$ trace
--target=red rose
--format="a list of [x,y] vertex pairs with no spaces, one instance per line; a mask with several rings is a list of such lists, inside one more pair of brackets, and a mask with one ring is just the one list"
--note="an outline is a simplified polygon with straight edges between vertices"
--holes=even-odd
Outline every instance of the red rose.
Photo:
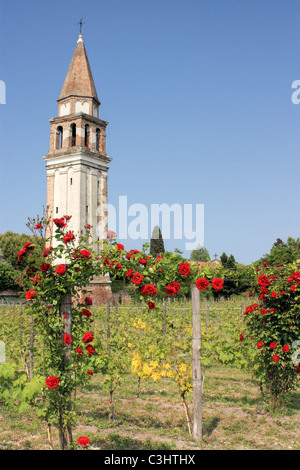
[[179,268],[178,270],[181,275],[185,276],[189,275],[191,271],[190,266],[191,265],[187,262],[185,263],[181,263],[179,264]]
[[167,295],[171,296],[176,294],[176,288],[170,284],[168,284],[165,291]]
[[27,254],[27,250],[24,248],[22,248],[18,253],[18,260],[21,261],[23,257]]
[[88,296],[86,296],[85,299],[85,304],[91,306],[92,306],[93,303],[91,298]]
[[212,280],[212,287],[216,290],[218,291],[222,289],[224,284],[224,281],[220,278],[216,278]]
[[277,343],[273,342],[270,343],[270,348],[273,349],[275,349],[277,347]]
[[91,355],[95,353],[94,347],[90,344],[86,347],[86,351],[89,352],[87,353]]
[[66,272],[66,266],[61,264],[62,265],[58,265],[55,270],[56,273],[62,275]]
[[62,228],[66,227],[67,224],[65,222],[64,217],[59,218],[61,219],[57,218],[53,219],[53,221],[57,227]]
[[94,335],[92,333],[88,332],[86,332],[83,337],[82,340],[84,343],[88,343],[94,340]]
[[35,290],[31,289],[32,290],[28,290],[25,295],[25,298],[30,301],[34,299],[35,297],[36,299],[37,294]]
[[264,308],[260,310],[261,314],[263,314],[263,315],[268,313],[267,309]]
[[295,291],[297,287],[297,286],[293,284],[293,285],[290,286],[290,290],[293,291]]
[[262,286],[260,287],[261,293],[266,294],[270,293],[269,292],[269,290],[264,286]]
[[153,302],[149,301],[148,303],[148,307],[151,311],[151,309],[155,309],[155,304]]
[[133,274],[131,278],[131,281],[136,285],[140,284],[142,281],[144,277],[141,273],[137,272],[138,273]]
[[42,281],[42,277],[38,274],[37,275],[33,277],[33,283],[36,284],[37,282],[41,282]]
[[140,265],[145,266],[147,264],[147,260],[145,259],[140,259],[139,262]]
[[253,306],[247,306],[246,309],[246,313],[252,313],[254,309]]
[[90,259],[91,254],[90,251],[86,250],[84,250],[84,249],[80,251],[80,253],[81,257],[85,257],[86,259]]
[[278,362],[280,358],[279,357],[278,355],[274,355],[272,358],[272,359],[274,362]]
[[139,253],[139,251],[134,249],[132,249],[128,252],[130,253],[127,253],[125,257],[129,260],[130,260],[133,255],[133,259],[135,259],[135,254]]
[[24,248],[26,251],[30,251],[34,249],[35,245],[31,242],[27,242],[24,244]]
[[40,268],[42,272],[46,272],[50,269],[51,265],[48,263],[42,263],[40,266]]
[[120,262],[116,264],[115,269],[117,270],[122,269],[122,265]]
[[43,229],[43,225],[40,223],[38,223],[35,227],[36,231],[38,229]]
[[43,257],[47,257],[49,254],[53,249],[53,248],[51,245],[50,247],[45,249],[43,253]]
[[272,297],[275,298],[278,296],[278,293],[273,291],[271,294]]
[[240,333],[239,338],[242,342],[244,339],[244,338],[243,334],[241,334]]
[[84,436],[80,437],[79,437],[77,441],[82,447],[87,447],[90,442],[90,439]]
[[260,286],[264,286],[265,287],[269,285],[270,284],[270,280],[269,279],[266,275],[262,274],[261,274],[258,279],[257,282]]
[[203,277],[201,278],[196,280],[195,284],[198,289],[203,291],[206,290],[209,285],[209,281],[205,278]]
[[141,294],[148,295],[155,295],[157,291],[157,289],[154,285],[150,284],[147,284],[141,288]]
[[116,244],[118,250],[124,250],[124,245],[119,243]]
[[167,285],[166,290],[165,289],[166,294],[170,296],[174,295],[178,293],[180,289],[180,284],[177,282],[175,281]]
[[70,335],[68,334],[64,334],[64,341],[66,345],[68,345],[72,343],[72,339]]
[[75,235],[71,232],[68,232],[63,238],[63,242],[66,244],[71,241],[75,239]]
[[176,293],[178,293],[180,289],[180,284],[177,282],[175,281],[170,284],[170,285],[174,287],[176,291]]
[[87,374],[92,375],[93,375],[93,371],[91,370],[87,370]]
[[293,282],[295,280],[298,282],[300,282],[300,274],[299,272],[295,272],[288,278],[287,279],[288,282]]
[[58,377],[53,376],[49,376],[46,380],[46,384],[49,389],[53,389],[57,387],[59,385],[59,381]]
[[83,353],[83,351],[81,347],[78,347],[74,350],[80,355],[84,354]]
[[263,342],[261,341],[257,343],[257,348],[260,349],[262,348],[263,344]]
[[289,347],[288,345],[284,345],[282,348],[282,349],[284,352],[288,352],[290,348]]
[[133,274],[133,270],[132,269],[128,269],[126,273],[127,278],[128,277],[131,277]]
[[85,316],[90,317],[92,315],[90,311],[88,309],[84,308],[82,310],[82,315]]

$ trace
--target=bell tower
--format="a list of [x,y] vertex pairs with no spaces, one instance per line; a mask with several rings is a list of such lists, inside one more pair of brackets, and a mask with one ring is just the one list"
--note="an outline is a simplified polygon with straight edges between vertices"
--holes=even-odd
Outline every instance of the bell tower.
[[43,157],[46,163],[47,177],[47,201],[48,213],[51,219],[69,215],[73,216],[67,227],[77,235],[82,231],[87,224],[92,226],[90,232],[93,243],[106,237],[107,227],[107,179],[108,165],[111,160],[106,154],[106,132],[107,122],[98,118],[100,105],[81,33],[80,34],[75,49],[60,95],[58,99],[58,117],[50,119],[50,147],[47,155]]

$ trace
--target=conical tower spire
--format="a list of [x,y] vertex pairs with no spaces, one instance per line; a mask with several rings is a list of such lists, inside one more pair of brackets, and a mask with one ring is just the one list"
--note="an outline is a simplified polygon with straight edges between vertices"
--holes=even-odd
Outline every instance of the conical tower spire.
[[99,105],[100,103],[98,97],[91,70],[82,36],[82,34],[80,33],[66,77],[58,101],[62,101],[70,97],[93,98]]

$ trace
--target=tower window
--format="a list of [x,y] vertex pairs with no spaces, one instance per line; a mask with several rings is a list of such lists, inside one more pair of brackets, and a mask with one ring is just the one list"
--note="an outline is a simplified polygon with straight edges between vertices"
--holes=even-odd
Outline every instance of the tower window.
[[63,130],[62,126],[58,126],[56,132],[56,149],[58,149],[62,148],[63,142]]
[[85,126],[85,146],[88,147],[89,147],[89,133],[90,133],[89,129],[89,125],[87,123]]
[[72,124],[71,127],[71,146],[76,146],[76,124]]
[[72,185],[72,178],[70,178],[70,185]]
[[56,214],[58,214],[58,207],[56,207]]
[[98,127],[96,130],[96,137],[95,148],[98,152],[100,149],[100,130]]

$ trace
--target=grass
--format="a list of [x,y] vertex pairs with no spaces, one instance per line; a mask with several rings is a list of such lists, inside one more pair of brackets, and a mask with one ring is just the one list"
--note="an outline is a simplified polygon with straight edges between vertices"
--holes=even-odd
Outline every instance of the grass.
[[[160,382],[146,381],[142,384],[140,398],[136,397],[136,388],[131,377],[127,377],[115,393],[115,415],[114,425],[109,418],[110,407],[108,392],[103,386],[103,378],[99,375],[94,375],[90,384],[78,392],[78,404],[76,422],[73,430],[74,440],[83,434],[91,439],[91,449],[110,450],[195,450],[199,449],[216,450],[240,450],[299,449],[300,435],[300,391],[295,391],[287,407],[279,412],[271,413],[266,406],[255,383],[248,374],[232,367],[210,367],[207,372],[203,397],[203,440],[199,443],[189,436],[184,413],[175,385],[167,379]],[[20,416],[12,409],[1,407],[0,414],[0,450],[48,449],[46,427],[37,420],[33,411],[28,410]],[[55,431],[53,435],[54,446],[58,449],[58,437]],[[188,404],[192,412],[192,396],[188,395]]]
[[[168,378],[156,382],[152,380],[142,380],[139,398],[137,395],[137,378],[128,374],[114,393],[115,411],[114,423],[110,418],[109,392],[104,385],[104,378],[99,374],[94,374],[87,385],[76,391],[77,401],[76,418],[73,430],[74,442],[82,435],[90,437],[92,449],[109,450],[243,450],[263,450],[300,449],[300,389],[293,392],[284,408],[273,412],[263,400],[259,388],[248,372],[235,367],[214,362],[206,367],[202,402],[203,420],[203,439],[200,443],[190,437],[183,408],[176,384]],[[0,401],[0,450],[47,450],[49,446],[47,440],[47,430],[45,425],[37,419],[34,410],[28,409],[19,416],[15,408],[6,408]],[[117,318],[120,331],[128,331],[133,325],[119,307],[118,315],[112,312],[112,319]],[[227,310],[222,318],[222,311],[212,305],[210,312],[211,324],[228,321]],[[103,319],[99,316],[95,325],[105,344],[106,338],[106,312],[103,308]],[[167,325],[170,318],[178,330],[184,325],[184,318],[188,319],[190,314],[184,316],[176,316],[167,310]],[[12,350],[17,351],[19,334],[18,329],[9,323],[7,327],[7,331],[16,331]],[[57,431],[53,429],[53,442],[55,450],[59,448],[58,435]],[[192,394],[188,393],[187,402],[192,417]],[[140,315],[140,310],[130,312],[134,319]],[[240,318],[240,310],[236,304],[236,316]],[[18,320],[17,312],[9,321]],[[5,330],[2,323],[1,330],[4,336]],[[127,320],[127,325],[119,322]]]

